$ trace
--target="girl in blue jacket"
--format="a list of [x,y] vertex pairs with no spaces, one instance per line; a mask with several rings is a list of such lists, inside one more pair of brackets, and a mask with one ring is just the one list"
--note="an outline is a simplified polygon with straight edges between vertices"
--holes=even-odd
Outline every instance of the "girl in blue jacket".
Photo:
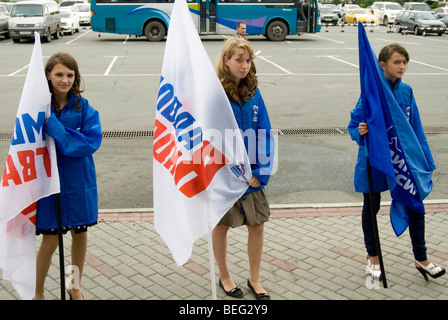
[[[403,83],[401,79],[405,72],[409,61],[409,54],[400,44],[390,44],[381,50],[378,59],[395,98],[414,131],[432,170],[436,169],[422,125],[412,89],[408,84]],[[359,145],[358,160],[355,169],[354,185],[357,192],[362,192],[364,196],[364,202],[362,212],[362,226],[364,234],[364,240],[368,255],[368,264],[365,272],[378,279],[382,277],[374,238],[369,193],[368,176],[366,164],[364,136],[368,133],[367,123],[363,122],[361,101],[357,102],[355,109],[351,111],[351,120],[348,127],[352,140],[356,141]],[[445,271],[444,267],[437,267],[427,259],[425,243],[424,226],[424,215],[408,209],[409,219],[409,229],[415,261],[415,266],[427,280],[427,274],[434,278],[444,275]],[[373,197],[375,210],[377,213],[380,207],[381,192],[388,190],[386,178],[384,174],[372,168],[372,175],[374,193]]]
[[247,285],[253,292],[258,300],[269,300],[270,296],[260,283],[259,274],[263,244],[264,224],[269,218],[269,205],[263,190],[267,184],[270,176],[273,163],[274,151],[274,146],[269,117],[261,93],[257,87],[258,83],[255,66],[253,61],[255,57],[251,46],[247,40],[235,37],[227,40],[223,48],[217,67],[217,74],[228,96],[236,120],[245,140],[245,146],[250,160],[253,177],[246,192],[225,215],[212,232],[214,254],[220,273],[219,286],[223,288],[226,294],[235,297],[243,297],[243,291],[235,285],[228,269],[226,261],[227,243],[227,233],[230,227],[235,227],[245,224],[248,229],[248,251],[250,270]]
[[[75,286],[67,289],[71,299],[83,299],[79,288],[87,247],[87,227],[96,224],[98,216],[98,203],[95,167],[92,154],[99,148],[102,140],[101,126],[98,112],[90,106],[87,100],[81,96],[81,77],[76,60],[68,53],[59,52],[50,57],[45,66],[45,70],[51,94],[51,106],[52,112],[45,125],[46,134],[54,138],[56,146],[58,167],[60,182],[60,208],[61,220],[64,233],[70,230],[72,235],[72,265],[77,267],[75,275],[79,274],[79,279],[75,279]],[[58,245],[58,229],[57,225],[55,195],[40,199],[37,204],[36,234],[43,234],[42,242],[36,257],[36,290],[34,299],[44,299],[44,283],[51,261],[52,256]]]

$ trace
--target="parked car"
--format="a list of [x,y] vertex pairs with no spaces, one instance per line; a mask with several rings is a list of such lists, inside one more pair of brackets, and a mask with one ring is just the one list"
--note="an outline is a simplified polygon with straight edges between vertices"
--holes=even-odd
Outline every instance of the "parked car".
[[399,32],[406,30],[413,31],[417,35],[423,34],[423,32],[430,33],[436,33],[440,36],[445,32],[446,28],[443,22],[439,21],[433,16],[431,12],[425,11],[404,10],[399,13],[396,18],[395,24],[397,27]]
[[319,9],[321,24],[325,25],[326,24],[337,25],[339,19],[338,15],[333,12],[331,8],[326,7],[322,7]]
[[387,25],[390,23],[394,24],[393,23],[395,22],[395,18],[398,12],[399,12],[403,9],[401,5],[399,3],[395,2],[374,2],[372,6],[372,14],[377,18],[379,23],[384,23],[382,24]]
[[38,32],[45,42],[50,42],[52,39],[52,35],[55,39],[59,38],[61,23],[59,8],[56,1],[40,0],[22,1],[15,3],[10,15],[9,26],[9,34],[14,42],[20,42],[21,39],[34,39],[34,31]]
[[348,23],[358,24],[358,22],[362,22],[364,24],[378,24],[378,19],[373,15],[366,9],[356,9],[352,10],[348,10],[346,13],[345,18],[345,22]]
[[10,16],[9,11],[6,5],[2,3],[0,3],[0,35],[2,35],[6,37],[7,38],[9,38],[9,33],[8,24]]
[[432,12],[437,19],[443,18],[443,17],[448,15],[448,7],[437,7],[439,8],[435,8]]
[[437,19],[440,21],[445,24],[445,25],[448,29],[448,16],[446,16],[440,19]]
[[403,6],[403,10],[409,10],[426,11],[431,11],[431,7],[426,3],[422,2],[405,2]]
[[79,19],[80,24],[90,24],[91,20],[91,16],[90,5],[89,3],[77,3],[72,6],[72,9],[78,17]]
[[60,7],[68,7],[72,6],[77,3],[87,3],[87,0],[62,0],[59,4]]
[[68,10],[64,9],[66,10],[60,10],[62,24],[61,25],[61,30],[64,34],[68,32],[71,36],[75,32],[79,32],[80,25],[78,16],[72,10]]
[[337,14],[338,10],[337,6],[334,4],[325,4],[324,7],[326,7],[330,8],[333,12],[333,13]]
[[2,3],[6,5],[9,12],[11,12],[12,8],[14,4],[15,3],[9,2],[4,2]]

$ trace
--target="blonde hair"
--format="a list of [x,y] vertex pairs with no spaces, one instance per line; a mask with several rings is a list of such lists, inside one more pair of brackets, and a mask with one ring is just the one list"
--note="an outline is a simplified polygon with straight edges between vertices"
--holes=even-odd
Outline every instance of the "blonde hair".
[[[222,50],[221,55],[216,67],[216,71],[225,91],[234,101],[241,102],[242,100],[246,101],[250,98],[254,96],[258,85],[258,81],[256,73],[256,68],[253,59],[255,58],[252,47],[247,40],[240,38],[232,37],[227,40],[224,45]],[[245,78],[240,81],[238,85],[234,81],[230,72],[229,68],[225,63],[225,59],[226,57],[229,61],[235,53],[237,49],[242,49],[249,54],[251,61],[251,66],[249,72]]]

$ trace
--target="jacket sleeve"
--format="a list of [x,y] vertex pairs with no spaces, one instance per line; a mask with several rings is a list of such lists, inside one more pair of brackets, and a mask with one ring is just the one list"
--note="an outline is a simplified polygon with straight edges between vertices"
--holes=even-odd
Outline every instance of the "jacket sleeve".
[[423,152],[425,156],[430,169],[433,171],[436,169],[435,163],[423,128],[420,117],[417,105],[414,97],[412,92],[411,105],[410,124],[414,131],[419,142]]
[[252,170],[252,174],[256,176],[260,180],[262,185],[267,185],[269,179],[272,172],[274,166],[275,148],[275,142],[267,110],[261,94],[260,94],[258,103],[259,111],[259,116],[257,126],[257,130],[256,134],[257,140],[257,154],[256,163],[251,166]]
[[84,107],[86,108],[82,126],[79,130],[75,130],[65,127],[53,112],[45,125],[46,133],[55,139],[56,145],[59,151],[66,156],[75,157],[84,157],[93,154],[100,146],[102,139],[101,127],[99,113],[89,105]]
[[351,119],[348,126],[348,130],[352,140],[356,142],[357,142],[358,145],[364,145],[364,137],[362,137],[359,133],[358,127],[360,122],[365,122],[365,120],[363,120],[363,117],[362,102],[360,97],[355,108],[351,111],[350,116],[351,114]]

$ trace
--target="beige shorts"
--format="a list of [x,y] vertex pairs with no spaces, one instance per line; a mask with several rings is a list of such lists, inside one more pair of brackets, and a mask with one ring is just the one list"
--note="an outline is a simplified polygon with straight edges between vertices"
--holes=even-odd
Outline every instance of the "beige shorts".
[[243,195],[223,217],[218,224],[234,228],[242,225],[253,226],[260,225],[269,220],[270,213],[269,204],[262,188],[254,192]]

